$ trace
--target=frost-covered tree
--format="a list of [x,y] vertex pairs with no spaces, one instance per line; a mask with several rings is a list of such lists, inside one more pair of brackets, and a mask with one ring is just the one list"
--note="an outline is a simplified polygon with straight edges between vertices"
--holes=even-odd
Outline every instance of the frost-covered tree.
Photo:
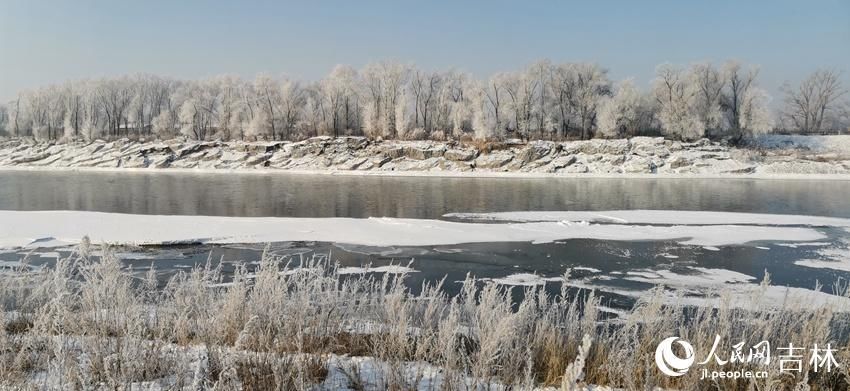
[[611,94],[611,83],[607,76],[607,70],[595,64],[587,63],[569,63],[556,65],[551,70],[551,77],[550,87],[556,109],[555,116],[561,136],[565,136],[573,129],[577,130],[580,138],[585,139],[591,136],[596,126],[597,110],[603,98]]
[[440,106],[446,112],[444,130],[456,137],[460,137],[466,133],[472,130],[472,115],[473,111],[472,104],[470,97],[470,90],[475,88],[471,85],[469,75],[453,71],[449,71],[444,76],[444,82],[442,91],[440,95]]
[[444,72],[429,72],[416,69],[412,69],[407,87],[400,93],[395,105],[395,121],[400,124],[398,136],[406,138],[431,138],[441,140],[455,136],[460,137],[467,132],[471,132],[473,127],[473,117],[472,90],[477,89],[470,81],[468,75],[452,70]]
[[52,132],[49,128],[51,123],[50,118],[50,98],[45,87],[39,89],[25,93],[24,98],[26,102],[26,109],[29,115],[30,124],[29,135],[38,139],[50,138]]
[[203,110],[198,98],[192,97],[183,102],[180,109],[178,117],[181,125],[179,132],[185,136],[199,140],[203,140],[205,137],[206,124],[204,122]]
[[305,103],[302,112],[302,118],[299,127],[305,137],[312,137],[321,134],[327,133],[329,128],[325,108],[323,104],[324,100],[319,87],[314,86],[305,89]]
[[552,67],[550,73],[550,89],[555,107],[554,114],[557,124],[557,132],[559,136],[566,137],[571,128],[574,126],[575,111],[573,105],[577,91],[575,72],[575,64],[559,64]]
[[230,126],[233,130],[231,133],[234,137],[238,135],[239,140],[243,140],[249,135],[250,131],[251,123],[255,118],[257,110],[255,106],[253,84],[245,82],[240,80],[236,93],[234,106],[234,110]]
[[305,92],[300,83],[286,78],[279,80],[274,79],[267,75],[260,75],[255,80],[253,86],[253,97],[250,101],[251,111],[251,118],[248,124],[248,134],[252,137],[279,140],[293,139],[298,126],[300,122],[305,101]]
[[739,129],[743,131],[743,136],[752,136],[769,132],[774,126],[774,120],[770,112],[769,108],[770,97],[767,92],[759,88],[751,88],[745,92],[739,114]]
[[410,71],[408,66],[393,62],[382,62],[367,65],[360,73],[364,89],[363,98],[363,122],[364,132],[373,137],[377,136],[394,138],[405,131],[399,129],[396,116],[397,108],[405,91],[405,87],[408,82]]
[[7,133],[8,126],[9,120],[8,108],[4,104],[0,104],[0,131],[5,134],[8,135],[11,133]]
[[356,70],[349,66],[337,65],[326,78],[321,81],[320,86],[321,96],[324,101],[323,106],[327,111],[327,115],[330,119],[330,129],[334,137],[349,131],[360,130],[359,116],[360,110],[358,97],[358,76]]
[[437,116],[438,98],[443,82],[443,76],[438,72],[430,72],[419,70],[414,70],[412,80],[411,89],[415,111],[414,116],[414,126],[422,131],[421,137],[427,137],[435,128],[435,117]]
[[126,130],[128,133],[132,130],[136,132],[136,136],[141,137],[149,123],[150,104],[149,97],[149,88],[151,87],[148,75],[134,75],[130,81],[132,90],[132,95],[127,112],[128,126]]
[[385,135],[387,123],[385,122],[387,107],[384,101],[383,86],[383,81],[381,77],[381,68],[376,64],[369,64],[360,72],[364,88],[362,114],[363,120],[364,132],[371,137],[380,137]]
[[178,119],[180,127],[180,133],[187,137],[199,140],[204,140],[214,133],[218,126],[220,98],[220,84],[214,79],[187,83],[182,86],[177,96],[182,98],[179,106]]
[[689,70],[692,86],[696,94],[694,98],[693,107],[700,121],[706,129],[713,130],[720,130],[723,126],[723,113],[721,105],[723,97],[723,92],[726,85],[726,79],[722,71],[718,69],[708,62],[694,63]]
[[48,133],[46,138],[53,140],[58,139],[64,136],[64,126],[65,112],[66,108],[65,103],[64,92],[61,86],[57,85],[52,85],[44,92],[48,104],[47,108],[48,112]]
[[164,111],[171,110],[171,104],[170,97],[174,90],[180,83],[173,80],[152,76],[150,83],[148,99],[149,111],[148,111],[146,121],[148,130],[152,128],[151,124],[153,119]]
[[83,107],[81,83],[69,82],[64,85],[62,95],[65,115],[63,121],[64,137],[67,139],[79,138],[83,120]]
[[154,75],[144,74],[137,74],[129,78],[126,82],[129,83],[132,96],[127,112],[128,127],[126,132],[134,131],[136,136],[141,137],[151,133],[153,120],[160,115],[163,110],[168,110],[170,104],[169,100],[170,96],[173,92],[174,82]]
[[153,119],[152,124],[152,130],[155,135],[163,139],[171,137],[175,128],[177,127],[177,122],[172,114],[168,111],[164,111]]
[[25,109],[25,104],[22,104],[22,94],[17,94],[19,95],[7,105],[8,121],[6,127],[7,133],[12,136],[19,137],[27,136],[26,131],[29,127],[28,125],[29,121]]
[[119,79],[104,79],[96,84],[98,95],[103,112],[106,116],[107,127],[111,135],[116,136],[120,136],[123,130],[125,134],[128,129],[127,118],[127,111],[133,96],[127,76]]
[[784,94],[784,107],[782,111],[783,118],[793,127],[803,133],[816,133],[836,129],[847,124],[837,119],[846,114],[842,108],[847,104],[840,101],[849,92],[842,85],[840,78],[841,73],[835,70],[823,69],[817,71],[801,82],[797,88],[793,88],[786,82],[782,89]]
[[256,138],[272,139],[277,137],[280,125],[279,110],[281,103],[281,96],[282,90],[277,81],[267,74],[260,74],[255,79],[253,85],[255,114],[250,123],[248,129],[248,134]]
[[635,86],[633,80],[627,79],[620,83],[612,97],[606,97],[600,105],[598,120],[598,131],[601,137],[614,138],[637,135],[643,130],[647,129],[651,126],[652,114],[648,100]]
[[217,126],[217,133],[218,137],[227,140],[235,138],[242,139],[242,130],[240,124],[239,113],[242,102],[240,91],[242,87],[242,82],[238,77],[231,75],[222,75],[215,78],[214,82],[218,84],[220,93],[216,122]]
[[[42,139],[84,139],[183,135],[195,139],[221,138],[226,140],[251,138],[295,140],[318,135],[365,135],[372,138],[461,138],[471,134],[478,138],[520,137],[525,138],[614,137],[653,133],[660,129],[668,137],[690,140],[708,136],[735,141],[771,129],[774,123],[766,104],[771,98],[757,86],[758,69],[731,62],[719,69],[707,61],[681,68],[666,64],[658,67],[650,94],[642,94],[631,82],[624,82],[614,92],[605,68],[589,63],[555,63],[543,59],[519,71],[498,73],[480,81],[458,71],[425,71],[392,61],[369,64],[360,71],[340,64],[319,82],[303,84],[295,80],[260,75],[250,82],[235,76],[220,76],[204,80],[180,81],[145,74],[71,82],[22,91],[6,105],[4,128],[9,135]],[[783,126],[813,133],[846,127],[850,119],[850,103],[843,100],[847,91],[841,86],[838,71],[819,71],[794,89],[784,87]]]
[[549,136],[554,128],[554,123],[552,106],[554,102],[552,95],[553,88],[551,84],[552,79],[553,65],[548,59],[544,59],[532,64],[527,70],[528,76],[537,80],[538,87],[535,95],[532,99],[532,115],[534,118],[530,126],[529,131],[536,131],[540,137],[544,137]]
[[82,123],[80,131],[80,135],[87,140],[93,140],[105,133],[107,124],[106,124],[104,112],[100,103],[100,99],[97,85],[98,81],[85,81],[82,87]]
[[294,133],[302,115],[302,111],[305,99],[305,94],[304,90],[299,82],[285,79],[280,82],[280,95],[279,116],[281,123],[279,127],[281,131],[280,139],[293,139]]
[[671,64],[665,63],[656,68],[656,77],[653,83],[652,89],[654,97],[658,105],[658,116],[663,131],[666,136],[686,140],[695,140],[704,136],[705,128],[704,122],[700,119],[699,112],[696,108],[698,91],[684,70]]
[[769,130],[773,125],[766,105],[769,99],[766,93],[757,86],[758,69],[754,66],[747,69],[737,62],[729,60],[720,71],[708,63],[693,64],[687,72],[670,64],[662,64],[657,68],[653,91],[658,107],[658,116],[665,136],[691,140],[706,136],[723,137],[733,142],[739,142],[746,137]]
[[480,82],[473,97],[473,127],[476,139],[484,139],[496,137],[501,137],[504,133],[505,128],[503,120],[505,104],[506,100],[503,83],[504,76],[500,74],[492,76],[488,82]]
[[406,93],[402,93],[397,100],[394,111],[396,133],[396,137],[402,138],[407,137],[413,128],[413,110],[410,95]]
[[516,72],[502,75],[502,83],[505,92],[509,100],[508,108],[511,114],[509,115],[511,123],[510,130],[516,132],[516,135],[521,138],[528,138],[531,127],[534,122],[534,105],[536,102],[536,97],[540,87],[539,78],[529,72]]
[[761,114],[767,112],[767,103],[770,99],[764,91],[758,89],[757,78],[759,70],[756,66],[745,69],[738,61],[729,61],[724,66],[723,73],[726,80],[721,100],[721,105],[726,115],[726,136],[730,137],[733,142],[740,142],[744,137],[769,130],[772,125],[769,120],[764,122],[764,118],[769,116]]
[[595,127],[598,106],[602,98],[609,95],[611,90],[611,83],[607,76],[608,71],[596,64],[584,63],[576,66],[577,88],[577,94],[574,96],[575,100],[574,105],[577,111],[579,117],[580,135],[582,139],[590,138]]

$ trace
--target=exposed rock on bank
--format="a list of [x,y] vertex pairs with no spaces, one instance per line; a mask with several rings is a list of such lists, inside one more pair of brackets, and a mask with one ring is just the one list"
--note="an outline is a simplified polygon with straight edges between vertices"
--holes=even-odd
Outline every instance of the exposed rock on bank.
[[588,173],[599,174],[745,174],[757,173],[778,174],[850,174],[850,151],[818,151],[803,146],[796,148],[768,146],[764,148],[745,149],[733,148],[706,140],[690,143],[672,141],[661,138],[638,137],[630,139],[557,142],[545,141],[503,144],[491,151],[483,152],[474,147],[457,143],[426,141],[373,141],[359,137],[318,137],[299,142],[196,142],[175,140],[139,142],[126,139],[85,143],[48,143],[17,139],[0,141],[0,167],[114,168],[265,169],[338,171],[513,172],[564,174]]

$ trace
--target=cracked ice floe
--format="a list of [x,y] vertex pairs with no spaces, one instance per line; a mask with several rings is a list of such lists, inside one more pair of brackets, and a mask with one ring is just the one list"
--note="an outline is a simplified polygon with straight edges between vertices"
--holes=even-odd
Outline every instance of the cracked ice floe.
[[806,242],[804,243],[776,243],[775,245],[783,247],[795,248],[802,247],[819,247],[828,246],[832,244],[828,242]]
[[[662,285],[668,288],[660,292],[661,300],[668,304],[703,307],[719,307],[723,305],[750,310],[765,307],[786,307],[820,305],[831,305],[836,311],[850,312],[850,298],[818,291],[801,288],[758,284],[755,277],[724,269],[713,269],[694,267],[687,273],[679,273],[668,270],[639,270],[616,275],[620,279],[630,281]],[[606,285],[611,279],[594,278],[574,281],[567,281],[569,285],[578,288],[596,290],[634,298],[642,298],[648,295],[646,290],[628,289]]]
[[[850,298],[802,288],[758,284],[755,277],[724,269],[713,269],[694,267],[687,273],[678,273],[668,270],[637,270],[624,273],[610,273],[617,276],[603,276],[567,281],[568,285],[574,288],[600,291],[638,299],[649,295],[645,289],[628,289],[607,284],[617,279],[665,286],[669,289],[658,292],[662,301],[667,304],[702,307],[719,307],[723,305],[745,309],[789,307],[809,305],[829,305],[837,311],[850,312]],[[502,278],[484,279],[501,285],[524,286],[539,286],[548,283],[559,283],[565,281],[560,277],[546,277],[529,273],[517,273]]]
[[741,244],[760,241],[775,241],[786,242],[824,240],[826,236],[814,229],[806,227],[739,225],[688,225],[666,226],[613,224],[561,224],[557,221],[498,224],[419,219],[385,218],[306,218],[137,215],[80,211],[0,211],[0,248],[21,247],[31,244],[36,238],[52,238],[39,245],[77,243],[85,235],[96,243],[151,245],[174,243],[259,243],[293,241],[307,241],[330,242],[374,246],[413,246],[448,245],[465,243],[528,242],[540,243],[571,239],[588,239],[622,241],[674,241],[686,245],[712,247]]
[[[20,245],[16,247],[35,248],[47,248],[64,247],[69,245],[73,243],[56,239],[56,238],[47,236],[49,237],[42,237],[32,238],[27,244]],[[2,245],[2,239],[0,239],[0,245]]]
[[500,278],[482,279],[485,281],[491,281],[500,285],[523,286],[530,286],[543,285],[549,282],[563,282],[563,277],[544,277],[536,274],[528,273],[517,273]]
[[342,267],[337,270],[337,274],[343,275],[348,274],[382,273],[393,274],[403,274],[417,272],[417,270],[409,267],[398,265],[386,265],[388,266],[366,267]]
[[703,287],[736,283],[746,283],[754,281],[754,277],[744,274],[724,269],[715,269],[696,267],[691,268],[692,273],[686,274],[676,273],[669,270],[646,270],[630,271],[626,272],[624,279],[634,281],[658,284],[663,284],[668,286],[697,287]]
[[583,271],[593,273],[601,273],[601,270],[596,268],[579,266],[577,267],[573,267],[569,269],[577,271]]
[[816,253],[821,257],[816,259],[806,259],[800,260],[793,262],[797,265],[813,268],[822,268],[850,272],[850,249],[834,247],[832,248],[827,248],[821,249]]

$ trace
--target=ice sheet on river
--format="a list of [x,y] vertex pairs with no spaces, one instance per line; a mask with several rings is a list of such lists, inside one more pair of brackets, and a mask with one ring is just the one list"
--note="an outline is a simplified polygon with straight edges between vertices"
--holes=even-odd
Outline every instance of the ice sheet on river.
[[609,211],[528,211],[481,213],[451,213],[443,216],[459,220],[482,221],[539,222],[584,222],[614,224],[694,225],[729,225],[801,226],[850,227],[850,219],[843,218],[816,216],[772,214],[702,211],[640,210],[613,210]]
[[[564,221],[560,217],[600,215],[596,212],[563,212],[549,221],[536,221],[496,224],[419,219],[381,218],[311,218],[136,215],[80,211],[0,211],[0,248],[33,246],[49,248],[51,243],[73,243],[88,235],[95,243],[155,245],[205,243],[259,243],[293,241],[322,241],[374,246],[416,246],[495,242],[546,242],[571,239],[590,239],[620,241],[675,241],[681,244],[700,246],[721,246],[763,241],[821,241],[827,237],[815,229],[802,226],[849,225],[848,220],[817,217],[717,213],[720,217],[713,217],[715,212],[688,212],[670,211],[646,213],[648,211],[603,213],[609,219],[623,219],[619,224],[575,223]],[[766,222],[772,226],[749,225]],[[684,224],[659,226],[642,224]],[[782,222],[795,226],[775,226]],[[697,222],[717,225],[693,225]],[[631,224],[635,219],[641,224]]]
[[[850,313],[850,298],[840,295],[831,294],[826,291],[765,284],[759,282],[755,277],[729,270],[697,267],[691,267],[685,272],[676,272],[669,270],[638,270],[615,274],[565,280],[561,277],[549,277],[528,273],[519,273],[489,280],[502,285],[521,286],[531,286],[565,282],[572,287],[611,293],[636,299],[646,298],[657,293],[664,304],[714,308],[726,306],[751,310],[764,307],[775,308],[795,308],[795,306],[830,305],[833,310]],[[620,280],[664,286],[666,288],[656,292],[648,291],[644,288],[627,288],[617,285],[611,285],[613,280]]]

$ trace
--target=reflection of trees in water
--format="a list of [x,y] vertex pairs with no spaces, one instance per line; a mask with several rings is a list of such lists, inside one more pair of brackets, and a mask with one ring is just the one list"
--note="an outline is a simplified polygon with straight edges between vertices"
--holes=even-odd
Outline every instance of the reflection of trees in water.
[[388,177],[272,174],[235,174],[229,173],[197,175],[180,173],[93,173],[3,172],[0,176],[0,209],[50,209],[93,210],[124,213],[319,217],[359,217],[382,216],[416,218],[440,218],[444,213],[540,210],[670,209],[736,211],[837,216],[850,216],[850,200],[843,196],[850,191],[850,183],[839,181],[818,181],[719,179],[484,178]]

